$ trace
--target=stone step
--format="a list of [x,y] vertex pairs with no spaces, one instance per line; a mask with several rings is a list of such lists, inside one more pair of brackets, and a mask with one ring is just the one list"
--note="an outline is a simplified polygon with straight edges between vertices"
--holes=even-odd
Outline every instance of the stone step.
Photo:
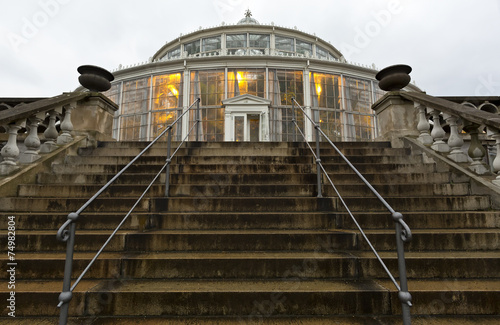
[[[193,198],[172,197],[168,199],[154,199],[153,205],[156,211],[167,211],[198,212],[206,211],[233,212],[277,212],[294,211],[298,212],[313,211],[340,211],[344,209],[339,199],[335,198],[265,198],[252,197],[248,198],[211,198],[207,197]],[[386,197],[385,200],[396,210],[400,212],[413,211],[443,211],[456,210],[460,211],[477,210],[490,210],[490,201],[488,196],[470,196],[465,197],[442,196],[422,197]],[[352,212],[363,212],[386,211],[386,209],[377,198],[365,197],[361,198],[353,197],[344,197],[344,201]]]
[[[457,251],[462,250],[469,251],[479,251],[498,250],[500,247],[500,231],[497,229],[412,229],[412,233],[413,237],[411,242],[405,244],[405,250],[410,252],[414,251],[416,252],[426,250],[451,251]],[[367,237],[373,244],[377,251],[385,251],[395,249],[395,239],[390,236],[395,234],[393,230],[365,230]],[[369,250],[368,244],[360,238],[358,247],[363,250]]]
[[[264,164],[271,163],[276,164],[280,163],[299,164],[311,164],[315,165],[315,161],[313,155],[301,154],[291,154],[285,153],[280,155],[278,152],[267,156],[242,154],[235,157],[234,153],[230,156],[222,156],[214,154],[200,155],[196,154],[190,155],[177,155],[172,158],[172,165],[179,164],[183,165],[190,164],[226,164],[243,163]],[[421,158],[413,156],[410,157],[397,155],[371,155],[367,154],[353,155],[347,157],[351,163],[356,164],[360,163],[367,164],[379,164],[412,163],[418,165],[422,164]],[[132,161],[135,156],[93,156],[66,156],[64,163],[71,165],[103,165],[101,164],[125,165]],[[145,156],[138,159],[137,163],[144,165],[162,165],[166,160],[166,155],[159,156]],[[346,163],[339,155],[322,155],[321,160],[323,164],[338,163]]]
[[[400,314],[400,305],[394,285],[388,281],[376,280],[347,281],[343,280],[288,280],[260,281],[248,279],[220,281],[186,280],[180,281],[119,279],[101,281],[83,280],[75,290],[69,313],[74,316],[91,316],[95,315],[118,316],[210,316],[229,315],[247,317],[263,314],[281,316],[367,315],[389,316]],[[413,300],[412,314],[420,315],[470,315],[478,314],[494,316],[500,314],[500,280],[414,280],[411,289]],[[58,316],[57,299],[59,293],[60,281],[17,281],[16,299],[26,302],[16,307],[16,316]],[[6,286],[2,283],[1,291],[2,298],[7,297]]]
[[[304,154],[297,156],[261,156],[211,156],[213,155],[201,156],[196,155],[188,156],[175,156],[173,160],[173,164],[179,164],[183,165],[194,164],[206,164],[257,163],[294,163],[315,164],[315,160],[312,155]],[[423,164],[421,158],[413,156],[409,157],[405,156],[397,156],[387,155],[383,156],[366,155],[361,154],[354,156],[347,156],[348,160],[353,164],[413,164],[416,169],[419,165]],[[320,161],[324,164],[345,164],[345,161],[339,155],[322,155]]]
[[[348,253],[324,253],[309,251],[305,252],[185,252],[171,253],[167,252],[145,253],[103,253],[89,270],[84,279],[112,279],[120,276],[128,278],[153,279],[221,279],[253,278],[266,279],[288,279],[297,277],[310,278],[351,278],[356,276],[356,259]],[[62,279],[64,274],[65,253],[18,253],[15,258],[24,265],[16,274],[16,279]],[[95,254],[89,253],[76,253],[74,259],[72,278],[78,277],[88,264]],[[305,266],[308,268],[303,271],[294,271]],[[5,261],[0,261],[0,265],[7,268]]]
[[[311,179],[316,180],[315,167],[310,166],[290,165],[287,166],[279,165],[187,165],[185,166],[172,166],[172,174],[202,174],[216,175],[220,174],[227,175],[252,174],[269,174],[273,177],[280,178],[276,175],[284,175],[283,177],[296,174],[309,174]],[[416,184],[465,183],[469,179],[447,172],[431,174],[427,173],[372,173],[363,175],[370,183],[377,184]],[[37,175],[37,184],[105,184],[117,174],[99,174],[95,173],[79,174],[73,172],[69,173],[41,173]],[[125,173],[114,182],[117,184],[149,184],[156,174],[152,173]],[[363,184],[360,178],[352,173],[335,173],[330,175],[335,184]],[[164,173],[162,173],[159,179],[159,183],[164,183],[165,179]],[[323,184],[327,184],[324,179]]]
[[[108,245],[106,251],[118,251],[125,250],[134,252],[161,251],[278,251],[285,250],[289,251],[306,250],[314,251],[318,249],[322,251],[332,250],[369,250],[368,245],[359,232],[354,230],[275,230],[157,230],[146,232],[127,230],[119,230]],[[440,229],[413,229],[413,240],[405,245],[405,249],[410,252],[430,251],[437,250],[448,251],[471,250],[478,251],[499,250],[500,232],[496,229],[462,229],[458,230]],[[16,251],[21,252],[37,251],[41,252],[60,251],[65,250],[65,244],[56,240],[55,231],[40,230],[34,231],[24,231],[16,231]],[[98,230],[79,230],[75,246],[76,251],[87,252],[97,251],[110,235],[112,231]],[[390,251],[395,249],[395,230],[365,230],[366,235],[377,251]],[[6,234],[1,237],[6,238]]]
[[[164,324],[173,325],[199,325],[257,324],[270,325],[307,325],[330,324],[361,325],[400,325],[402,320],[400,315],[388,316],[361,316],[357,315],[341,316],[277,316],[269,315],[263,307],[259,312],[250,315],[238,316],[186,316],[182,317],[162,316],[112,317],[108,317],[104,316],[100,317],[70,317],[68,321],[68,325],[92,324],[95,325],[108,325],[112,324],[133,325],[141,324],[148,325]],[[499,320],[499,316],[463,315],[452,316],[432,315],[412,315],[412,325],[419,325],[497,325]],[[10,321],[14,325],[30,325],[34,324],[43,325],[50,325],[58,323],[58,317],[19,317],[13,318],[0,317],[0,322],[5,321]]]
[[[200,147],[196,148],[182,147],[177,150],[177,155],[181,157],[184,156],[216,156],[220,157],[229,156],[288,156],[293,155],[308,156],[312,157],[312,151],[308,148],[280,147],[261,147],[255,146],[253,147],[236,147],[218,148]],[[367,147],[363,148],[341,148],[342,155],[355,157],[364,155],[377,157],[381,156],[394,157],[404,157],[407,159],[415,159],[421,161],[421,158],[414,156],[410,156],[411,152],[409,148],[376,148]],[[79,157],[89,156],[90,154],[94,157],[126,157],[133,158],[143,151],[139,148],[96,148],[94,149],[87,149],[79,153]],[[165,157],[168,149],[153,147],[142,154],[147,157]],[[320,148],[320,156],[339,156],[339,154],[332,148]],[[175,151],[177,147],[172,147],[171,154]]]
[[[305,250],[314,251],[320,243],[326,243],[334,249],[354,249],[357,244],[357,235],[352,231],[290,230],[216,230],[198,231],[160,230],[145,232],[119,230],[107,246],[106,251],[118,252],[123,250],[139,252],[154,251],[208,251],[212,250],[227,251],[278,251],[283,250],[298,251]],[[39,251],[37,252],[64,251],[66,244],[56,240],[55,231],[37,230],[39,231],[16,231],[16,252]],[[82,230],[77,232],[75,250],[83,252],[96,252],[105,242],[111,233],[110,231],[96,230]]]
[[[355,165],[356,169],[363,174],[367,173],[371,174],[380,173],[431,173],[435,171],[435,164],[411,164],[407,163],[373,164],[364,164],[360,163]],[[123,169],[126,165],[106,164],[62,164],[54,163],[52,166],[53,173],[62,174],[75,173],[76,170],[84,174],[115,174]],[[240,167],[225,167],[225,165],[229,162],[225,160],[216,161],[218,160],[211,158],[206,161],[193,162],[178,164],[173,164],[171,168],[172,172],[199,171],[197,165],[212,164],[218,164],[224,167],[219,167],[213,173],[224,173],[226,168],[242,168]],[[130,166],[127,170],[127,173],[144,173],[159,172],[164,165],[139,165]],[[324,168],[329,174],[334,173],[349,173],[355,175],[350,167],[344,163],[335,164],[331,163],[325,163]],[[295,159],[288,159],[284,163],[289,165],[294,164],[299,164],[296,170],[299,172],[315,172],[315,166],[312,162],[306,163],[292,161]],[[252,163],[248,157],[239,157],[240,162],[234,161],[230,161],[228,165],[236,166],[242,164],[247,165]],[[263,161],[258,164],[266,166],[275,165],[281,165],[281,162],[267,161]],[[272,172],[274,167],[263,167]],[[277,167],[282,170],[283,167]]]
[[[325,252],[315,251],[249,252],[192,252],[102,253],[86,275],[84,279],[113,279],[120,276],[125,278],[144,279],[233,279],[241,278],[256,279],[282,279],[299,278],[303,279],[338,278],[375,278],[384,279],[388,276],[372,252],[351,252],[347,251]],[[500,266],[500,250],[485,252],[478,251],[470,252],[407,252],[406,257],[407,275],[409,279],[481,278],[485,279],[495,277]],[[40,280],[63,279],[65,253],[17,253],[16,258],[22,266],[15,275],[17,280]],[[95,253],[75,253],[72,278],[77,278],[95,255]],[[382,258],[392,274],[398,275],[397,255],[392,252],[379,252]],[[0,266],[7,270],[6,261],[0,261]]]
[[[250,185],[227,185],[235,183],[231,181],[216,179],[205,185],[192,184],[182,185],[171,185],[169,189],[169,196],[174,197],[184,196],[233,197],[243,196],[250,197],[270,196],[275,197],[295,197],[299,196],[310,197],[317,196],[317,186],[311,178],[302,184],[295,181],[296,177],[285,178],[279,182],[254,183],[254,178],[261,178],[257,175],[240,175],[242,176],[251,176],[237,183]],[[383,196],[403,196],[414,195],[433,196],[448,195],[463,196],[469,194],[469,184],[394,184],[388,185],[372,184],[376,191]],[[65,184],[51,185],[23,184],[18,187],[18,197],[91,197],[103,186],[99,185],[85,185]],[[146,186],[122,184],[110,186],[101,196],[106,197],[121,197],[140,196],[144,191]],[[365,185],[357,185],[347,184],[345,185],[337,185],[336,188],[341,195],[352,196],[373,196],[372,191]],[[165,192],[165,184],[151,186],[148,193],[153,196],[162,196]],[[335,196],[336,192],[332,186],[324,185],[321,192],[325,196]]]
[[[331,212],[344,211],[339,198],[285,197],[173,197],[168,198],[162,197],[144,197],[134,211],[139,212],[147,211],[154,212],[255,212],[259,213],[266,212]],[[396,210],[400,212],[411,211],[431,211],[429,212],[456,210],[460,211],[479,210],[490,210],[490,199],[486,196],[471,196],[462,197],[454,196],[410,197],[386,197],[385,200]],[[47,212],[76,211],[88,200],[84,198],[43,198],[13,197],[0,197],[0,204],[4,213],[17,212]],[[89,212],[120,212],[127,211],[133,206],[137,199],[124,197],[119,199],[113,198],[99,197],[85,210]],[[352,212],[362,211],[367,212],[386,211],[386,209],[376,197],[343,197],[344,201]]]
[[[490,315],[498,317],[500,313],[500,284],[500,280],[498,277],[486,280],[476,279],[451,279],[445,280],[441,279],[431,280],[412,280],[408,290],[411,292],[413,306],[410,313],[416,315]],[[392,301],[392,310],[393,314],[399,314],[401,306],[397,295],[391,295]],[[379,280],[377,281],[385,287],[390,287],[392,283],[387,280]]]
[[[267,148],[307,148],[307,145],[303,142],[221,142],[202,142],[190,141],[184,143],[184,146],[188,148]],[[335,144],[339,149],[346,148],[391,148],[390,142],[378,141],[372,141],[368,142],[358,141],[353,142],[345,141],[337,142]],[[150,142],[132,141],[104,141],[98,143],[98,148],[145,148]],[[166,140],[155,143],[155,146],[162,148],[166,148],[167,146]],[[326,142],[320,142],[320,148],[332,148],[330,144]],[[172,147],[176,147],[181,143],[173,141],[172,143]],[[316,143],[314,142],[309,143],[315,148]]]
[[[500,267],[500,250],[498,246],[495,250],[487,251],[437,251],[415,252],[410,251],[405,253],[405,262],[407,270],[407,277],[412,280],[419,279],[480,279],[497,278]],[[353,252],[352,254],[357,257],[358,267],[358,272],[357,276],[361,278],[376,278],[383,279],[387,276],[379,261],[375,258],[373,252]],[[389,270],[394,275],[398,275],[398,264],[396,252],[382,252],[379,253]]]
[[[217,212],[209,213],[205,212],[197,213],[164,213],[134,212],[125,223],[121,229],[128,230],[159,229],[170,230],[214,230],[233,229],[237,230],[258,229],[357,229],[350,216],[344,212],[276,212],[272,213],[266,212],[259,213],[231,212],[221,213]],[[404,219],[412,229],[429,229],[444,228],[453,229],[500,228],[500,211],[440,211],[438,212],[404,212]],[[29,212],[25,213],[15,212],[16,230],[30,229],[37,230],[57,230],[66,220],[68,212]],[[85,212],[78,221],[78,229],[90,230],[95,229],[114,229],[124,217],[126,213],[104,212]],[[389,212],[357,212],[353,215],[364,229],[394,229],[394,222]],[[0,229],[7,229],[7,220],[8,213],[0,213]]]

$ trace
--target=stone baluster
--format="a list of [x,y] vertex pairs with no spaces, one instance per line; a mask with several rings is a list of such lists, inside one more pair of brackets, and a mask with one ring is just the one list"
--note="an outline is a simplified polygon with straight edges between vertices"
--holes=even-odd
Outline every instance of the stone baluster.
[[38,136],[38,127],[40,122],[43,121],[46,113],[40,113],[33,116],[28,119],[28,123],[29,133],[24,142],[27,148],[25,152],[20,155],[19,162],[23,164],[28,164],[33,162],[40,158],[40,155],[38,155],[41,144],[40,140]]
[[430,134],[429,135],[430,129],[430,124],[426,115],[426,107],[420,104],[416,103],[414,103],[415,108],[418,110],[418,120],[417,129],[420,133],[419,137],[416,139],[420,142],[426,146],[431,146],[433,142],[433,140]]
[[434,124],[431,133],[432,138],[434,139],[434,143],[431,146],[432,149],[438,152],[449,152],[450,150],[449,146],[443,141],[446,135],[446,134],[441,125],[440,118],[440,112],[434,109],[430,109],[430,114],[432,115]]
[[55,125],[58,114],[58,110],[52,110],[50,111],[49,112],[49,123],[44,133],[44,136],[46,140],[41,147],[40,152],[43,153],[49,153],[57,149],[58,147],[56,143],[57,138],[58,136],[58,132]]
[[8,175],[20,168],[19,167],[17,161],[20,152],[17,145],[17,141],[18,131],[26,125],[26,119],[22,119],[12,123],[8,125],[3,125],[9,135],[8,140],[6,144],[0,152],[3,160],[0,164],[0,175],[3,176]]
[[448,144],[451,151],[448,157],[452,160],[459,163],[468,162],[468,158],[466,154],[462,151],[462,147],[464,143],[462,136],[458,133],[458,127],[457,123],[458,117],[444,113],[443,116],[450,128],[450,134],[448,140]]
[[496,156],[494,160],[492,165],[494,171],[497,175],[496,179],[491,182],[497,186],[500,186],[500,130],[494,129],[492,129],[492,138],[495,139],[496,143]]
[[464,130],[469,134],[471,139],[470,144],[468,151],[468,156],[472,159],[472,163],[470,164],[469,169],[475,172],[476,174],[481,175],[486,174],[490,172],[489,168],[482,162],[483,158],[486,154],[486,150],[482,145],[479,139],[479,125],[468,122],[464,127]]
[[61,132],[62,132],[57,139],[57,144],[59,145],[63,145],[69,143],[73,141],[73,137],[71,135],[71,131],[73,131],[73,125],[71,121],[71,113],[75,106],[71,105],[65,108],[65,110],[63,120],[61,124]]

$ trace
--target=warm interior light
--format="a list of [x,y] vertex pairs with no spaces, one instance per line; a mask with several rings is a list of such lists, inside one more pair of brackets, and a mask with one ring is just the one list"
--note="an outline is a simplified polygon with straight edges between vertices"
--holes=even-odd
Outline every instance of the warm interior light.
[[320,93],[321,95],[322,89],[320,85],[317,85],[316,88],[316,92],[319,97]]
[[175,86],[171,85],[169,85],[167,86],[171,94],[172,94],[176,97],[178,97],[179,93],[177,89],[176,90]]

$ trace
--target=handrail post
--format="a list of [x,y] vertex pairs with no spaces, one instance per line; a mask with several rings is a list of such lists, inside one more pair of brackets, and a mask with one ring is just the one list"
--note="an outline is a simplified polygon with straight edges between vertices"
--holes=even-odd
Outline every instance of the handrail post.
[[317,185],[318,193],[317,197],[322,199],[322,193],[321,174],[321,170],[320,163],[321,165],[320,150],[320,135],[319,128],[321,127],[316,122],[314,126],[316,130],[316,157],[317,177]]
[[71,283],[71,279],[73,259],[75,238],[76,225],[75,222],[71,222],[68,236],[67,241],[66,256],[64,273],[63,286],[63,290],[59,296],[59,300],[60,314],[59,325],[66,325],[68,317],[69,311],[69,303],[72,298]]
[[167,146],[167,155],[166,164],[167,162],[166,170],[165,189],[165,197],[169,196],[170,177],[170,173],[171,153],[171,145],[172,133],[172,129],[169,125],[168,135]]
[[[408,290],[407,276],[405,260],[404,247],[404,237],[408,235],[405,230],[403,233],[403,227],[402,223],[404,223],[402,214],[395,211],[392,215],[395,222],[396,237],[397,251],[398,263],[398,267],[400,282],[400,290],[398,293],[398,297],[401,303],[402,311],[403,325],[411,325],[411,316],[410,312],[411,302],[412,297]],[[410,238],[405,239],[408,241]]]
[[197,122],[196,129],[196,140],[197,142],[200,141],[199,138],[199,129],[201,125],[200,110],[200,98],[197,98],[197,113],[196,124]]

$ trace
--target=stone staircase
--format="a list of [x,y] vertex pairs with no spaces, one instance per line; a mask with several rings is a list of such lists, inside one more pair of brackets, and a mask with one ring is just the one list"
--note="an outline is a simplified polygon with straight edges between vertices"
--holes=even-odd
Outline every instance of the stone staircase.
[[[330,186],[323,185],[323,198],[317,198],[315,166],[310,152],[303,143],[188,143],[173,160],[169,199],[164,197],[164,176],[153,187],[76,289],[70,304],[70,324],[401,324],[400,305],[396,290],[361,236]],[[413,241],[405,246],[410,290],[413,297],[413,324],[497,324],[500,320],[500,257],[499,240],[500,212],[492,210],[489,195],[472,195],[469,178],[422,161],[422,156],[411,155],[410,149],[397,149],[384,142],[338,144],[342,151],[396,210],[402,213],[413,232]],[[15,324],[52,324],[57,322],[59,294],[62,288],[66,244],[56,241],[55,231],[66,221],[67,213],[76,210],[147,144],[139,142],[103,142],[94,150],[81,150],[79,155],[67,156],[64,163],[52,164],[52,172],[39,174],[35,184],[19,184],[17,196],[0,198],[1,229],[7,229],[7,215],[16,216],[16,319],[6,318],[6,308],[0,320]],[[154,148],[124,175],[83,213],[77,224],[73,279],[79,275],[165,161],[166,146],[162,144]],[[351,209],[392,272],[397,275],[394,226],[390,215],[332,149],[322,143],[322,161]],[[8,299],[7,283],[3,281],[0,285],[1,301]],[[1,262],[1,270],[7,270],[5,257]],[[2,244],[7,242],[2,231]]]

